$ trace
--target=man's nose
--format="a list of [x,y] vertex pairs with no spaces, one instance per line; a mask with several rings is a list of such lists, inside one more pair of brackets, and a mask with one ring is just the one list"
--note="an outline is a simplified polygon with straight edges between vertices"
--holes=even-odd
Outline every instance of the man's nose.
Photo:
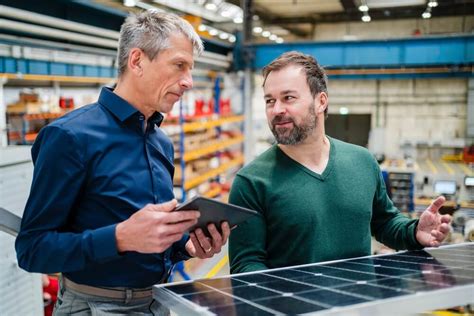
[[286,109],[282,104],[280,101],[276,100],[274,105],[272,109],[272,113],[275,115],[281,114],[285,112],[286,110]]
[[184,90],[188,90],[192,88],[193,86],[193,80],[190,72],[188,72],[180,81],[180,85]]

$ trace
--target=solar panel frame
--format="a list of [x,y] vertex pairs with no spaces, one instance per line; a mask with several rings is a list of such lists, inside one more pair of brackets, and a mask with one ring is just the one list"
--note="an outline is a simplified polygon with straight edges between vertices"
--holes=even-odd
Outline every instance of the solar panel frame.
[[[195,315],[214,315],[218,313],[226,314],[232,311],[236,314],[249,315],[255,312],[255,316],[269,313],[275,315],[282,315],[286,313],[263,306],[263,302],[271,300],[278,304],[290,303],[297,298],[299,311],[293,312],[305,315],[337,315],[348,312],[352,315],[378,315],[393,311],[398,315],[408,314],[461,305],[474,304],[474,242],[454,245],[449,245],[438,248],[424,248],[434,256],[425,256],[420,252],[401,252],[397,253],[337,260],[236,274],[212,279],[203,279],[156,285],[153,288],[154,298],[178,314]],[[170,288],[193,288],[198,286],[200,294],[216,295],[224,301],[222,305],[211,305],[201,306],[185,298],[194,294],[173,292]],[[335,306],[303,297],[325,292],[335,293],[333,299],[337,300],[338,295],[348,296],[357,303],[344,306]],[[410,284],[409,288],[399,289],[404,293],[410,294],[378,299],[359,292],[362,287],[366,290],[377,289],[376,294],[382,289],[394,296],[397,286],[386,286],[392,282],[398,282]],[[250,286],[263,293],[258,299],[247,299],[233,295],[229,291],[241,289],[246,290]],[[286,288],[280,284],[275,288],[267,288],[269,283],[279,279],[289,282],[289,287],[299,283],[301,286],[296,295],[292,292],[281,292]],[[307,281],[322,281],[329,282],[330,278],[342,282],[328,287],[312,284]],[[443,279],[447,276],[460,285],[443,288]],[[235,284],[219,288],[208,285],[225,280]],[[414,279],[409,277],[419,277],[420,275],[432,277],[435,281]],[[308,271],[307,270],[322,270],[335,274],[331,275]],[[347,272],[352,277],[350,280],[339,277]],[[277,275],[294,275],[293,279],[282,277]],[[367,279],[365,275],[377,276],[377,279]],[[314,307],[310,312],[304,313],[306,307]],[[391,270],[396,271],[401,275],[390,274]],[[420,266],[431,268],[426,270],[420,270]],[[450,250],[450,254],[445,253],[446,248]],[[355,269],[348,269],[352,264]],[[252,306],[258,309],[252,311]],[[275,296],[270,295],[273,290]],[[307,290],[301,291],[304,286]],[[443,262],[438,261],[438,256]],[[460,250],[466,247],[466,251]],[[367,271],[363,271],[364,265]]]

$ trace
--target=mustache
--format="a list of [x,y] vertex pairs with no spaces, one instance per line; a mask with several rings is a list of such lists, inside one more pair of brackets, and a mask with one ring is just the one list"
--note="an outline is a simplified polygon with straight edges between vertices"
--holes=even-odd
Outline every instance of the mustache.
[[271,124],[273,125],[278,124],[284,122],[289,122],[294,123],[294,122],[292,118],[288,116],[284,116],[280,115],[281,116],[276,116],[272,119]]

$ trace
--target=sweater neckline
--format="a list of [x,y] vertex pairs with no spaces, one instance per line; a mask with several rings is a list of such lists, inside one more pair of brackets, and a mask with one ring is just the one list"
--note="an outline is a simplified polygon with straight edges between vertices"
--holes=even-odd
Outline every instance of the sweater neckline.
[[317,173],[306,167],[286,154],[283,150],[280,149],[278,145],[275,145],[277,151],[291,163],[309,175],[322,181],[326,180],[330,174],[333,168],[336,155],[336,149],[332,138],[326,135],[330,142],[329,157],[328,162],[325,168],[321,174]]

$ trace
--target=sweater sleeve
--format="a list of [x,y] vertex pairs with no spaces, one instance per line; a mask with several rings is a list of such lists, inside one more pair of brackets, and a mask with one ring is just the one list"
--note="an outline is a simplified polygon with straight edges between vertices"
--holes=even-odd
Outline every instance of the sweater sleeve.
[[229,240],[229,247],[230,269],[231,273],[249,272],[254,271],[268,269],[265,262],[267,256],[266,247],[266,222],[264,216],[263,210],[258,201],[257,191],[253,188],[249,180],[241,176],[237,175],[233,183],[229,199],[230,203],[258,211],[263,216],[255,216],[240,225],[232,231]]
[[373,202],[373,214],[371,224],[371,229],[372,233],[378,241],[394,249],[399,250],[406,249],[411,250],[422,249],[423,247],[416,239],[416,228],[418,224],[418,220],[408,218],[398,210],[388,196],[381,172],[379,166],[374,162],[376,166],[377,180],[377,187]]

